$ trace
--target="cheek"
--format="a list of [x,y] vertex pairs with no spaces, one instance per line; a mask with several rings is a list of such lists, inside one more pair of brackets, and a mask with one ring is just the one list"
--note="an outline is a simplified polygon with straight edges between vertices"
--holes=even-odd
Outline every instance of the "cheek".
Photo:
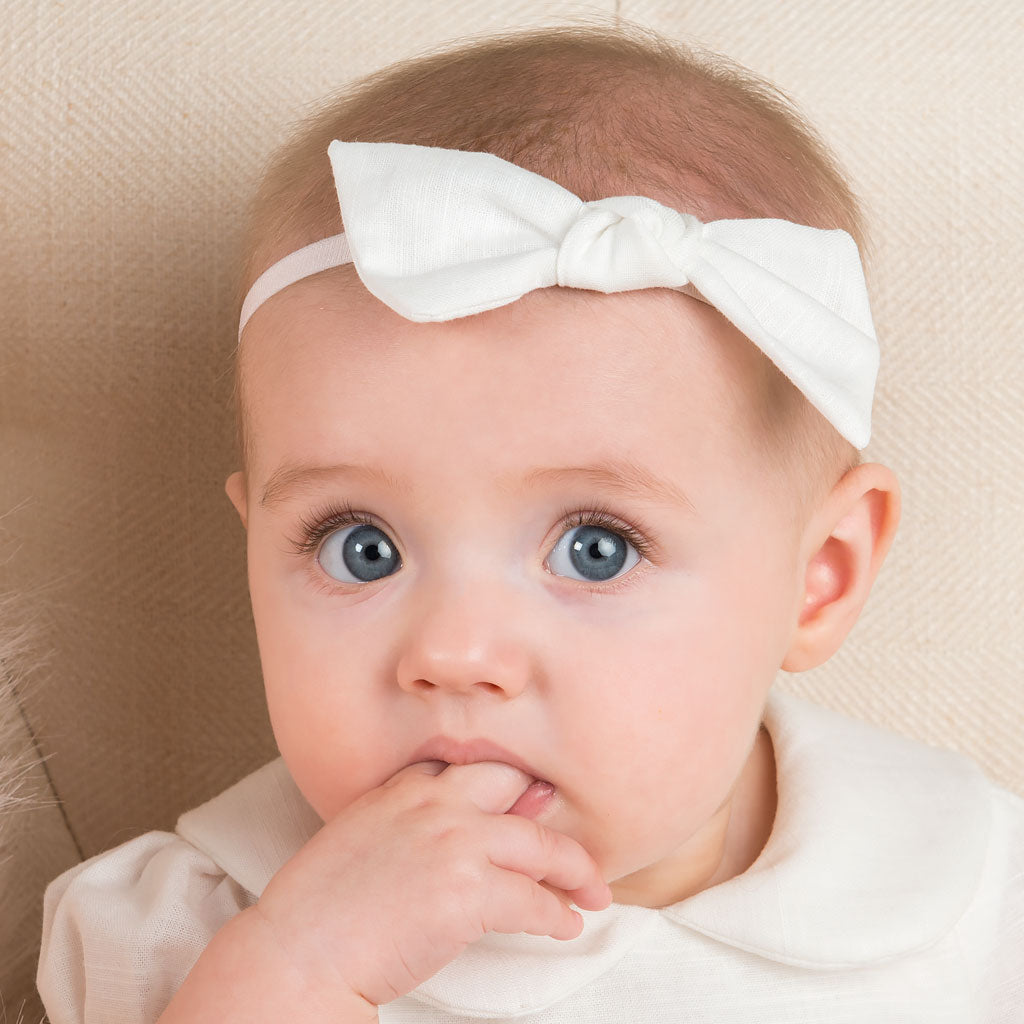
[[277,746],[304,797],[325,821],[391,774],[394,754],[387,746],[386,708],[367,682],[379,678],[379,668],[365,662],[365,650],[348,631],[340,630],[330,600],[311,600],[312,588],[297,582],[301,574],[281,579],[272,559],[250,556],[250,590],[269,716]]
[[635,603],[629,619],[591,624],[568,642],[574,657],[562,666],[563,679],[573,679],[572,697],[563,696],[562,716],[575,726],[563,732],[573,749],[572,762],[587,765],[591,794],[604,792],[629,801],[628,784],[646,788],[652,814],[664,802],[683,800],[710,813],[718,806],[739,770],[759,722],[763,704],[777,670],[777,628],[765,611],[760,582],[725,568],[720,574],[680,575]]

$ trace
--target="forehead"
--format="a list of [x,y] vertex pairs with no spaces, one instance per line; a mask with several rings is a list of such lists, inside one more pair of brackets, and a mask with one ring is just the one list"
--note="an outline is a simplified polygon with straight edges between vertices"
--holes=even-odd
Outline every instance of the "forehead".
[[607,294],[576,289],[543,288],[495,310],[438,324],[408,321],[368,293],[349,266],[296,283],[269,300],[247,326],[241,349],[247,423],[255,454],[250,483],[257,486],[286,463],[399,460],[450,465],[452,445],[458,445],[468,468],[514,474],[517,465],[569,465],[602,458],[627,459],[667,473],[736,465],[749,455],[750,395],[758,361],[752,343],[709,306],[668,288]]

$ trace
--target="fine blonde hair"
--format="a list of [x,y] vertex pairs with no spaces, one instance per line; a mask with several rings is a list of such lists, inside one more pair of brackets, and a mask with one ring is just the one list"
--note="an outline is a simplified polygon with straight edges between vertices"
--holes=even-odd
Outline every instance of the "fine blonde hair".
[[[610,23],[594,14],[560,26],[509,31],[464,39],[405,59],[352,82],[320,104],[271,157],[250,208],[235,310],[237,315],[246,291],[263,270],[295,249],[343,230],[327,149],[331,140],[404,143],[492,153],[551,179],[587,201],[614,195],[644,195],[705,220],[725,218],[781,218],[815,227],[846,229],[857,243],[865,266],[870,245],[860,204],[828,147],[781,90],[728,58],[621,19]],[[860,459],[858,453],[765,356],[754,389],[752,442],[795,500],[795,520]],[[234,368],[239,455],[244,470],[253,465],[253,440],[246,423],[241,352]]]
[[24,608],[13,593],[2,593],[0,597],[0,867],[10,857],[4,838],[10,816],[23,809],[38,806],[36,796],[31,790],[29,775],[40,760],[25,737],[25,726],[22,707],[26,699],[19,687],[25,685],[29,661],[35,656],[40,662],[44,657],[33,645],[35,638],[35,626],[29,623]]

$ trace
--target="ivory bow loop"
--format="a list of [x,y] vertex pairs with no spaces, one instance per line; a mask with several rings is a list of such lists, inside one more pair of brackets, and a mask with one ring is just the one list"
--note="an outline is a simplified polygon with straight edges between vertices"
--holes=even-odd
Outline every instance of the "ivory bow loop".
[[328,146],[343,222],[357,272],[368,291],[406,318],[418,322],[437,322],[475,314],[512,302],[531,290],[556,285],[558,246],[585,204],[578,197],[549,180],[491,154],[394,143],[348,143],[336,140]]
[[870,439],[872,402],[879,364],[879,351],[870,312],[863,271],[854,239],[845,231],[819,229],[779,219],[748,220],[734,219],[705,223],[699,262],[690,279],[701,295],[752,340],[855,448],[864,449]]
[[822,414],[858,449],[870,440],[872,399],[880,360],[863,272],[855,241],[845,230],[816,228],[781,219],[723,219],[706,222],[643,196],[614,196],[586,202],[553,181],[489,153],[394,143],[333,142],[328,147],[345,231],[289,254],[257,278],[243,304],[238,336],[257,307],[278,290],[303,277],[352,261],[363,284],[372,294],[407,319],[418,322],[446,321],[506,305],[535,289],[559,285],[609,293],[657,287],[675,288],[713,306],[766,354]]

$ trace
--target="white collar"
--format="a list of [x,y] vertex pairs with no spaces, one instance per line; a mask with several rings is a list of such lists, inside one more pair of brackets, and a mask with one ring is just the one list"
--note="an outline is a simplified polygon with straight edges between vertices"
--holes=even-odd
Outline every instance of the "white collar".
[[[991,824],[989,781],[978,766],[962,754],[929,746],[775,689],[769,695],[763,719],[776,753],[778,807],[770,838],[755,863],[745,873],[661,910],[614,904],[602,912],[581,911],[586,926],[577,940],[561,941],[542,936],[487,934],[410,995],[454,1012],[517,1015],[555,1003],[609,969],[662,919],[775,962],[822,970],[866,965],[923,949],[945,935],[966,911],[981,875]],[[280,757],[178,820],[177,833],[210,856],[231,877],[258,898],[271,877],[323,824],[299,792]]]

